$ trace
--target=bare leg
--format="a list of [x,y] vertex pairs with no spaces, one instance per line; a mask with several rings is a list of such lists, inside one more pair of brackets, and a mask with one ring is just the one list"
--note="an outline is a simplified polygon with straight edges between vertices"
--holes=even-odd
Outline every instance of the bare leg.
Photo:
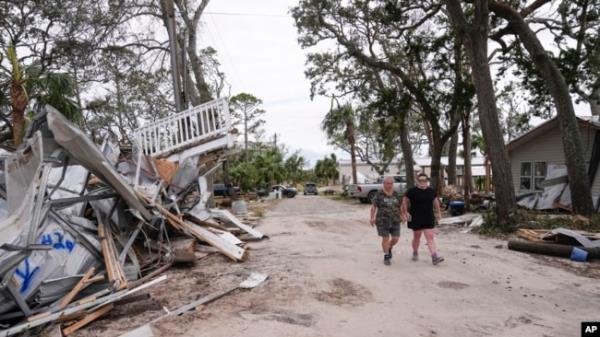
[[384,254],[388,254],[390,247],[390,237],[388,236],[384,237],[382,237],[382,243],[381,243]]
[[389,249],[390,249],[398,243],[399,239],[399,237],[391,237],[391,239],[389,243]]
[[413,231],[413,238],[412,242],[413,254],[417,253],[418,251],[419,246],[422,232],[422,230],[415,230],[417,231]]
[[434,230],[432,229],[425,229],[424,231],[426,240],[428,245],[429,250],[431,254],[431,256],[435,256],[437,253],[436,246],[434,240]]

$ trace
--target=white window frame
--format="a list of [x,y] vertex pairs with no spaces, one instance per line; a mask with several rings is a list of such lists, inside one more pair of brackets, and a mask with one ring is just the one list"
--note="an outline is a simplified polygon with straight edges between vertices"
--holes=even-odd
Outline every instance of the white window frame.
[[[520,162],[519,169],[519,190],[522,191],[528,191],[532,190],[533,179],[532,175],[533,171],[533,166],[532,162]],[[529,174],[523,174],[523,165],[525,164],[529,164]],[[523,179],[529,179],[529,188],[524,188],[522,183]]]
[[[545,180],[547,173],[547,168],[548,164],[544,161],[526,161],[520,162],[519,169],[519,191],[541,191],[544,189],[540,186],[536,186],[536,181],[544,182],[542,181]],[[543,175],[538,175],[536,169],[539,164],[544,164],[544,170]],[[529,164],[529,174],[523,175],[523,164]],[[523,188],[522,183],[523,179],[529,179],[529,188]]]

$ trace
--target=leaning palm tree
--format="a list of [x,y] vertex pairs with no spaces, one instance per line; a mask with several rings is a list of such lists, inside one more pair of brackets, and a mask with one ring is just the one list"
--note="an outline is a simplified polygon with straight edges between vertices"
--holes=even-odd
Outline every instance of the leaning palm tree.
[[349,103],[336,108],[332,108],[326,115],[321,125],[322,129],[327,135],[328,139],[334,139],[341,135],[350,147],[351,164],[352,172],[352,180],[353,184],[357,184],[356,154],[355,143],[356,145],[355,126],[355,111]]

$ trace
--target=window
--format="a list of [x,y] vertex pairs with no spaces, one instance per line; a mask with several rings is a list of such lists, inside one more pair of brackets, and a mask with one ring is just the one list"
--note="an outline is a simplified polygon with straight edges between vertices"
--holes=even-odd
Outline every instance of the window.
[[534,169],[534,185],[536,190],[543,190],[543,188],[541,184],[545,179],[547,172],[547,167],[546,162],[535,162]]
[[547,166],[546,162],[522,162],[520,169],[520,183],[519,190],[543,190],[541,184],[545,179],[547,172]]
[[530,190],[532,185],[531,184],[531,174],[532,172],[531,167],[531,163],[529,162],[522,162],[521,164],[520,179],[520,185],[519,189],[522,190]]

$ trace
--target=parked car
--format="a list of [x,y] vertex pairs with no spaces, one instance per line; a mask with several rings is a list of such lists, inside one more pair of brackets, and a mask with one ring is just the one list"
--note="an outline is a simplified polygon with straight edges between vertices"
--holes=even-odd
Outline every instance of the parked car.
[[317,195],[318,195],[318,192],[317,187],[315,183],[308,182],[304,184],[304,195],[312,194]]
[[231,193],[230,189],[234,189],[232,190],[236,192],[234,193],[239,193],[241,189],[237,186],[233,186],[229,188],[226,187],[224,183],[216,183],[214,184],[213,185],[213,196],[217,196],[230,197]]
[[[349,185],[349,195],[354,198],[358,198],[361,203],[370,203],[373,198],[377,192],[383,189],[383,179],[386,177],[384,176],[379,177],[375,183],[367,184],[363,184]],[[394,179],[394,190],[399,193],[404,193],[406,186],[406,177],[404,176],[394,175],[396,176],[392,176]]]
[[284,197],[291,198],[295,197],[297,193],[297,189],[293,187],[287,187],[283,185],[274,185],[271,187],[271,191],[281,191],[281,195]]

